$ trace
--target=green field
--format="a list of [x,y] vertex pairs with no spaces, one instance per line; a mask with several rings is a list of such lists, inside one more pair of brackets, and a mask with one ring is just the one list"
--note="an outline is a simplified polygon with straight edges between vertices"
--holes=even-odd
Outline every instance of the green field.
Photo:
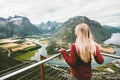
[[38,46],[34,46],[26,48],[22,50],[20,50],[16,52],[13,53],[14,58],[17,60],[23,61],[28,60],[30,60],[31,57],[34,56],[35,53],[37,49],[38,49],[42,46],[36,45]]
[[16,56],[15,59],[18,60],[23,61],[28,60],[33,56],[34,56],[36,50],[32,50],[34,51],[29,51],[23,54]]

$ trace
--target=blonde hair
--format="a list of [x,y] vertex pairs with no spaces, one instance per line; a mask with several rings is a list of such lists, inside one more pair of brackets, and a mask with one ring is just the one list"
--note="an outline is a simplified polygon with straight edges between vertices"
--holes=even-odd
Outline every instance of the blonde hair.
[[96,51],[96,47],[95,44],[96,44],[92,38],[92,34],[91,33],[88,25],[84,23],[80,23],[82,24],[78,24],[75,29],[75,33],[76,39],[75,45],[76,47],[77,53],[83,62],[84,61],[86,63],[88,63],[91,59],[92,57],[93,59],[93,55]]

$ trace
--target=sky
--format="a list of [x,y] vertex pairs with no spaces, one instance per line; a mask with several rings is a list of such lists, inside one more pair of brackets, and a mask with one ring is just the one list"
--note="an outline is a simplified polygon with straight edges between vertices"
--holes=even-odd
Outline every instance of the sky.
[[98,22],[103,25],[116,26],[120,26],[120,0],[0,0],[0,17],[2,17],[6,18],[10,16],[18,15],[20,16],[24,16],[30,19],[30,21],[34,24],[40,24],[42,22],[47,22],[48,20],[52,21],[63,22],[67,21],[70,18],[72,18],[76,16],[85,16],[92,20],[94,20]]

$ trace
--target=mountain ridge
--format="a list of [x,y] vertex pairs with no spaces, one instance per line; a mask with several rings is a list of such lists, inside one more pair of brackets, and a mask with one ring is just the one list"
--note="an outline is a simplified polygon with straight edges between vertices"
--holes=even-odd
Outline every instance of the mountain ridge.
[[45,33],[49,34],[52,34],[57,32],[61,27],[62,23],[61,23],[54,21],[48,21],[45,23],[41,22],[43,23],[36,25],[41,33],[42,34],[47,34]]
[[15,15],[14,17],[10,17],[6,19],[1,17],[0,18],[0,38],[4,38],[16,36],[23,37],[29,35],[34,35],[39,34],[39,31],[36,26],[31,23],[27,17],[24,17]]
[[[105,40],[105,39],[110,37],[111,33],[116,32],[120,32],[120,27],[116,28],[112,27],[112,28],[108,26],[106,27],[107,26],[102,26],[99,22],[92,20],[84,16],[76,16],[72,18],[70,18],[66,21],[62,23],[54,21],[48,21],[45,23],[41,22],[43,23],[37,24],[32,24],[30,21],[27,17],[19,16],[15,15],[15,16],[7,18],[0,17],[0,38],[17,37],[17,36],[20,37],[24,37],[28,35],[34,35],[49,34],[53,35],[53,34],[57,35],[57,33],[58,35],[58,39],[60,33],[60,39],[62,36],[61,37],[60,31],[63,35],[65,33],[69,35],[69,32],[72,36],[71,38],[70,35],[68,39],[71,39],[67,41],[70,42],[76,41],[74,39],[74,31],[73,31],[75,26],[80,23],[84,23],[83,22],[87,23],[90,27],[91,30],[95,30],[93,31],[91,31],[93,35],[93,36],[97,37],[95,38],[98,42],[101,42]],[[65,29],[67,31],[61,31]],[[56,40],[57,36],[55,36],[54,36]],[[70,26],[71,28],[67,27]],[[100,38],[98,38],[99,35]],[[97,30],[94,29],[96,28]],[[58,31],[59,33],[59,34],[58,34]],[[70,32],[71,31],[73,32]]]
[[74,31],[76,25],[81,23],[85,23],[88,24],[92,34],[93,35],[95,40],[98,42],[102,42],[107,39],[111,37],[111,33],[107,32],[105,31],[107,30],[104,30],[100,23],[96,21],[92,20],[91,20],[88,18],[84,16],[77,16],[72,18],[71,18],[64,23],[63,23],[62,27],[64,27],[60,29],[62,30],[58,30],[60,31],[53,37],[55,37],[55,41],[66,42],[71,42],[69,43],[75,42],[75,38]]

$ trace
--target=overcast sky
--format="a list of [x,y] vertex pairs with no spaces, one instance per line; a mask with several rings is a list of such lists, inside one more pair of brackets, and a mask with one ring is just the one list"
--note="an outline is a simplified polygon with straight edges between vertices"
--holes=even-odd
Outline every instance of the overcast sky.
[[86,16],[90,19],[95,20],[99,22],[103,25],[109,25],[116,26],[120,26],[120,0],[0,0],[0,17],[8,18],[6,17],[11,16],[17,15],[24,16],[28,17],[33,24],[37,24],[43,22],[45,22],[49,20],[52,21],[63,22],[69,19],[70,18],[77,16]]

